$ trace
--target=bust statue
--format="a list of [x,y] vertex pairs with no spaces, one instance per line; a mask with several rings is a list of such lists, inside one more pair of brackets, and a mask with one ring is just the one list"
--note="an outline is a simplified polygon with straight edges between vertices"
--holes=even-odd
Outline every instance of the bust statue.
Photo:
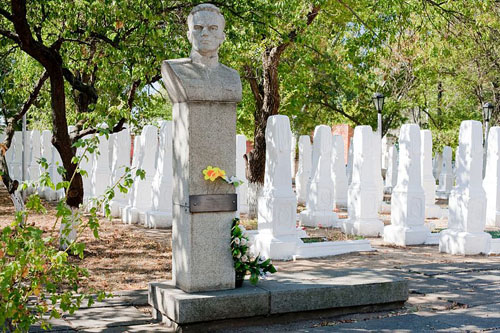
[[188,27],[187,37],[192,46],[190,57],[163,61],[161,70],[164,83],[170,98],[173,103],[201,101],[240,102],[242,93],[240,77],[237,71],[219,63],[218,58],[218,50],[225,38],[224,28],[225,24],[224,18],[217,7],[211,4],[199,4],[192,9],[187,19]]

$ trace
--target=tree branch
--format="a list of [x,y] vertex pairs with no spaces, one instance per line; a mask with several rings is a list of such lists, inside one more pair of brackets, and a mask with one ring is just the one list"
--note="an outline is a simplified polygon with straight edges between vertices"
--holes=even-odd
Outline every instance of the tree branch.
[[70,84],[74,89],[79,91],[85,94],[89,97],[90,104],[94,104],[97,102],[98,98],[97,90],[92,86],[84,84],[83,82],[77,79],[69,69],[65,68],[63,68],[63,73],[64,77]]

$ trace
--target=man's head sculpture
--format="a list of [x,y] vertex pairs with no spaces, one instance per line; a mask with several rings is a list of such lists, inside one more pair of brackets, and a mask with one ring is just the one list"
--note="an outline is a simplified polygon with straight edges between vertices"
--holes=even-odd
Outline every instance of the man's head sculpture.
[[195,52],[204,57],[211,57],[216,56],[219,48],[225,38],[224,28],[225,26],[225,20],[217,7],[211,4],[200,4],[193,8],[187,18],[188,28],[187,36],[192,46],[192,50],[191,53]]

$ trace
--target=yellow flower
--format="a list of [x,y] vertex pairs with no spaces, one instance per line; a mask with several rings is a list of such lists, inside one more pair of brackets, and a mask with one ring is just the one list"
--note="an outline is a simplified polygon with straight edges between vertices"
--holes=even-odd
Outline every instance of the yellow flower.
[[202,171],[204,176],[204,179],[207,180],[214,181],[218,178],[221,177],[221,178],[225,176],[225,171],[217,167],[207,166],[207,168],[206,169]]

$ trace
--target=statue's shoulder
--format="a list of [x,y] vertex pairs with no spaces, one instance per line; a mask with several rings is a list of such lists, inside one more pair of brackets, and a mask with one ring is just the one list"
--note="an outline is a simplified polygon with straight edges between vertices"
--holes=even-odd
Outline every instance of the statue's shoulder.
[[240,77],[239,72],[236,70],[225,65],[221,63],[220,64],[221,70],[227,73],[226,75],[236,78],[237,77],[239,81]]
[[170,74],[175,73],[178,77],[178,75],[182,75],[183,70],[184,71],[185,67],[191,67],[192,65],[192,60],[189,58],[182,58],[178,59],[174,59],[164,60],[162,63],[162,72],[165,72],[165,74],[169,73]]

